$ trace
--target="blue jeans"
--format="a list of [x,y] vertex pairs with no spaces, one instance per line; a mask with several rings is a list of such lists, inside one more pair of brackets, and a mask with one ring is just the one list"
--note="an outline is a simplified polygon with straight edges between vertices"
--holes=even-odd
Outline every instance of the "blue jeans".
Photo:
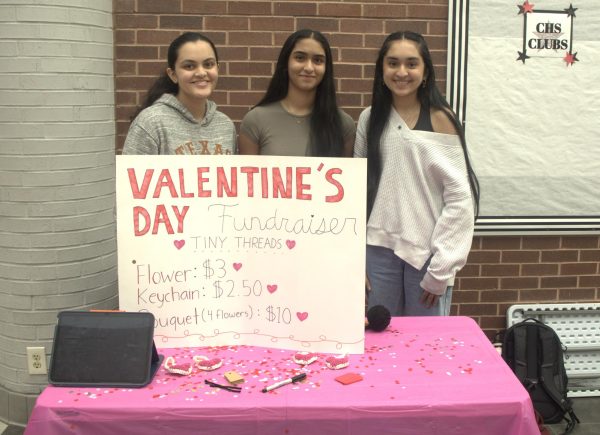
[[376,305],[383,305],[389,310],[392,316],[430,316],[449,315],[452,295],[452,286],[449,286],[444,294],[440,296],[438,302],[429,309],[419,301],[423,291],[419,285],[427,270],[429,260],[421,270],[416,269],[400,258],[390,249],[367,244],[366,260],[367,266],[367,273],[371,286],[371,292],[369,292],[368,304],[369,308]]

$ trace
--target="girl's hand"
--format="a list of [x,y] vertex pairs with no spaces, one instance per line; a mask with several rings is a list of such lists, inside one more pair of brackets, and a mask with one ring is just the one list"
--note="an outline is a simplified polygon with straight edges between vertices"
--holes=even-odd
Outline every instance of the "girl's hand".
[[420,298],[420,301],[425,307],[430,308],[434,306],[438,303],[439,297],[439,295],[436,295],[427,291],[428,290],[423,290],[422,294]]

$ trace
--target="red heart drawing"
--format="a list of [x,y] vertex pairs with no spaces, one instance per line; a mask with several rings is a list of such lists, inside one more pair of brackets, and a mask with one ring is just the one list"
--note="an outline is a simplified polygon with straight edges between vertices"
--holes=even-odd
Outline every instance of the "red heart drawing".
[[178,250],[182,248],[185,244],[185,240],[176,240],[172,243],[174,243],[174,245]]
[[267,289],[271,294],[275,292],[277,290],[278,286],[276,285],[267,285]]
[[308,313],[306,312],[297,312],[296,314],[299,320],[302,321],[306,320],[308,316]]
[[296,243],[294,240],[286,240],[286,244],[289,249],[293,249],[295,247]]
[[233,263],[233,268],[237,271],[239,271],[241,269],[242,265],[242,263]]

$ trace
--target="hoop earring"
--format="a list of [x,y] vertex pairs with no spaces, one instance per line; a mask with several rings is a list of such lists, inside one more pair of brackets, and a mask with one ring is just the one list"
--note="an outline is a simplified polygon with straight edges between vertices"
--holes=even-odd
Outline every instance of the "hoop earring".
[[426,86],[426,79],[423,79],[422,86],[422,88],[425,88]]

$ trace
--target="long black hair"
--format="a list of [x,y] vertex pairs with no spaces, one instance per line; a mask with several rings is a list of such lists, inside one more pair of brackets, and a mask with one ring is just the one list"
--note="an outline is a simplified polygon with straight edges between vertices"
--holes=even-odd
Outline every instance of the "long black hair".
[[376,62],[372,96],[372,106],[367,131],[367,146],[368,168],[367,183],[368,215],[372,210],[379,185],[382,168],[380,147],[381,136],[388,120],[392,108],[393,98],[391,91],[385,85],[383,77],[383,70],[384,58],[393,42],[401,40],[409,40],[415,42],[425,65],[425,81],[424,86],[419,86],[417,96],[422,106],[442,110],[453,124],[458,134],[463,150],[470,186],[474,200],[475,218],[479,212],[479,200],[480,194],[479,183],[470,162],[463,128],[450,106],[437,87],[432,59],[425,40],[422,35],[409,31],[400,31],[388,35],[381,48]]
[[298,41],[309,38],[318,41],[325,52],[325,72],[322,80],[317,87],[315,100],[310,119],[310,150],[312,156],[343,156],[344,142],[341,119],[338,110],[334,80],[332,55],[330,46],[328,41],[322,33],[309,29],[301,29],[290,35],[283,45],[278,58],[275,70],[265,94],[255,107],[265,105],[283,100],[287,96],[289,83],[288,62],[293,49]]
[[[172,41],[168,48],[167,57],[167,65],[171,70],[175,70],[175,66],[179,53],[180,48],[185,44],[189,42],[203,41],[209,44],[214,52],[215,58],[218,64],[218,55],[217,50],[213,42],[203,34],[195,32],[185,32]],[[136,113],[132,119],[144,109],[150,106],[165,93],[177,95],[179,88],[178,84],[172,81],[165,70],[152,85],[148,91],[145,99],[143,103],[138,109]]]

